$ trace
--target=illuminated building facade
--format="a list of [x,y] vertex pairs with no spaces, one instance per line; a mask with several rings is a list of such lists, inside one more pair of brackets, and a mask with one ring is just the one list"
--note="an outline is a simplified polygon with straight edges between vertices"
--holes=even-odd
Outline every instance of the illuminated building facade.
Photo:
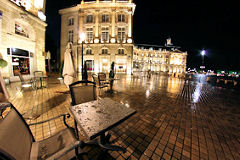
[[73,42],[73,53],[76,66],[78,71],[81,72],[81,58],[82,48],[80,42],[80,34],[85,32],[86,38],[83,47],[83,58],[87,63],[87,67],[88,71],[97,72],[107,72],[110,70],[110,66],[113,61],[115,62],[116,72],[123,73],[132,73],[132,56],[133,50],[132,27],[132,19],[135,8],[135,4],[130,0],[126,0],[98,1],[100,0],[95,1],[85,2],[82,0],[81,3],[73,7],[60,10],[59,12],[61,15],[61,61],[63,61],[65,49],[68,42]]
[[84,33],[86,37],[83,46],[83,58],[86,62],[88,71],[95,72],[109,72],[111,64],[114,60],[115,64],[115,71],[118,73],[124,73],[131,74],[135,70],[146,71],[148,70],[171,73],[185,73],[186,67],[186,58],[187,54],[186,52],[182,52],[176,47],[172,46],[170,38],[166,46],[161,49],[144,49],[134,46],[132,33],[133,21],[133,16],[136,5],[130,0],[114,0],[102,1],[98,0],[85,2],[82,0],[81,4],[68,8],[63,9],[58,12],[61,14],[61,44],[60,48],[61,52],[61,63],[64,59],[64,54],[68,42],[72,42],[73,46],[73,52],[72,52],[75,65],[78,72],[81,72],[82,60],[82,46],[80,38],[80,34]]
[[133,71],[146,71],[150,70],[156,72],[162,72],[170,74],[175,74],[173,73],[179,74],[183,74],[186,72],[187,52],[183,52],[179,50],[179,47],[175,46],[172,45],[170,37],[167,41],[166,45],[161,47],[154,47],[156,48],[150,47],[146,47],[138,46],[140,47],[135,46],[133,52]]
[[45,22],[46,18],[44,14],[45,14],[45,0],[1,0],[0,3],[0,56],[9,63],[7,66],[1,70],[3,77],[11,77],[13,78],[17,76],[19,71],[24,75],[28,75],[33,74],[35,70],[45,71],[45,55],[44,57],[45,49],[45,32],[47,24]]

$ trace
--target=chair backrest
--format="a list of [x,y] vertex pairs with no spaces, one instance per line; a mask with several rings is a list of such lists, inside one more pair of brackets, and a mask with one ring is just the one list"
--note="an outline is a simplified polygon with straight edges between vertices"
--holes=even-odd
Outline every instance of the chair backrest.
[[93,80],[96,84],[97,85],[101,84],[99,82],[98,76],[95,74],[93,74],[91,75]]
[[101,81],[106,81],[107,78],[105,73],[98,73],[98,76],[99,82],[101,85]]
[[70,85],[69,85],[72,101],[72,105],[75,105],[87,102],[94,100],[96,100],[96,84],[93,82],[85,80],[81,81],[79,81],[75,82]]
[[[4,116],[2,118],[0,117],[0,152],[1,156],[2,154],[10,158],[11,159],[21,159],[28,160],[30,157],[31,147],[33,142],[35,141],[33,136],[27,124],[23,118],[20,114],[14,107],[13,105],[8,103],[3,103],[5,104],[0,104],[0,107],[6,109],[8,113]],[[4,107],[4,105],[9,105],[9,107]]]
[[19,71],[18,75],[21,82],[24,82],[24,80],[20,72]]
[[43,75],[43,71],[34,71],[34,77],[40,76],[41,78]]

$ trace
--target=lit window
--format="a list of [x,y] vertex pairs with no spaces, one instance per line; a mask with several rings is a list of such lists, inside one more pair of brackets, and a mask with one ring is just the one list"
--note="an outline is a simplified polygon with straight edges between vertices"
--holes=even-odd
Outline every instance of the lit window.
[[103,42],[108,41],[109,41],[109,28],[107,27],[102,27],[102,40]]
[[27,30],[24,26],[17,23],[15,23],[15,33],[17,34],[28,38],[29,36]]
[[87,32],[86,30],[87,36],[87,40],[86,38],[87,42],[91,42],[89,43],[93,42],[93,28],[87,28]]
[[125,22],[125,15],[121,14],[119,14],[118,17],[118,22]]
[[118,49],[118,54],[124,54],[124,49]]
[[119,27],[118,29],[118,33],[117,37],[119,42],[121,42],[125,40],[125,28],[123,27]]
[[108,49],[102,49],[102,54],[108,54]]
[[69,18],[68,20],[68,24],[69,26],[74,25],[74,18]]
[[70,30],[68,33],[68,42],[73,42],[73,30]]
[[88,48],[86,51],[86,54],[91,55],[92,54],[92,50]]
[[93,23],[93,15],[87,15],[86,19],[86,23]]
[[109,22],[109,15],[103,14],[102,17],[102,22]]

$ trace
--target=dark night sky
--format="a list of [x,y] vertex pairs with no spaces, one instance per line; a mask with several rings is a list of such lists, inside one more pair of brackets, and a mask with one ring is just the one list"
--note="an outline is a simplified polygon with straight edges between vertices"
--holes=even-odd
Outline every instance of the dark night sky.
[[[240,69],[240,56],[238,46],[237,34],[240,28],[238,24],[239,18],[238,13],[237,2],[232,2],[231,0],[220,2],[222,1],[208,0],[172,0],[168,1],[156,0],[134,0],[136,7],[133,19],[133,36],[136,44],[141,44],[164,45],[167,37],[171,37],[174,45],[180,46],[182,51],[188,51],[188,67],[198,67],[201,63],[201,57],[200,53],[201,49],[205,49],[207,52],[205,59],[206,66],[211,69]],[[61,0],[59,1],[47,0],[46,7],[46,13],[48,26],[47,29],[46,49],[51,49],[53,54],[55,52],[54,47],[60,48],[60,16],[58,12],[59,9],[68,7],[74,4],[80,3],[80,0]]]

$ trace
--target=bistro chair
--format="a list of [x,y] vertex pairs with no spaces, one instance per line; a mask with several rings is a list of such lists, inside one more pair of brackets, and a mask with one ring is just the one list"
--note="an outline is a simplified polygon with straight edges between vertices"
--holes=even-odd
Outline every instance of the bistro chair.
[[[21,115],[14,106],[10,103],[0,103],[1,114],[0,117],[0,159],[9,160],[14,160],[12,159],[21,160],[40,160],[45,159],[49,160],[58,159],[62,159],[67,160],[75,157],[79,157],[78,151],[80,145],[81,145],[79,141],[75,138],[74,134],[74,130],[67,125],[65,118],[71,116],[68,114],[62,114],[56,117],[41,122],[33,123],[28,125]],[[31,125],[41,124],[61,117],[63,117],[63,121],[67,128],[64,129],[52,136],[46,139],[39,141],[35,141],[35,140],[29,127]]]
[[101,85],[106,84],[111,84],[109,83],[111,82],[107,81],[107,77],[105,73],[101,72],[102,73],[98,73],[98,76],[99,82]]
[[[83,81],[78,81],[73,83],[69,85],[71,97],[72,99],[71,105],[75,105],[96,100],[96,86],[95,82],[90,81],[86,80],[81,80]],[[82,142],[81,144],[81,148],[82,148],[88,145],[95,145],[97,144],[94,140],[92,144],[92,142],[88,143],[88,142],[86,143]],[[78,131],[82,132],[80,131],[82,130],[78,130],[78,126],[76,121],[74,121],[76,132],[77,137],[79,137],[78,132]],[[109,141],[110,137],[110,135],[108,132],[105,139]]]
[[108,87],[108,85],[100,83],[98,76],[95,74],[93,74],[91,75],[93,80],[96,84],[96,86],[98,89],[98,96],[100,96],[101,90],[102,89]]
[[45,80],[44,73],[43,71],[34,71],[34,79],[36,84],[37,84],[38,82],[38,86],[36,85],[37,87],[38,88],[44,87],[43,86],[43,84]]
[[24,88],[32,87],[34,90],[36,88],[35,81],[35,80],[31,78],[32,79],[26,80],[25,80],[20,72],[19,71],[18,75],[21,82],[21,92],[23,89]]
[[90,81],[86,80],[81,80],[83,81],[78,81],[73,83],[69,85],[71,97],[72,100],[71,105],[75,105],[91,101],[96,100],[96,87],[95,82]]

